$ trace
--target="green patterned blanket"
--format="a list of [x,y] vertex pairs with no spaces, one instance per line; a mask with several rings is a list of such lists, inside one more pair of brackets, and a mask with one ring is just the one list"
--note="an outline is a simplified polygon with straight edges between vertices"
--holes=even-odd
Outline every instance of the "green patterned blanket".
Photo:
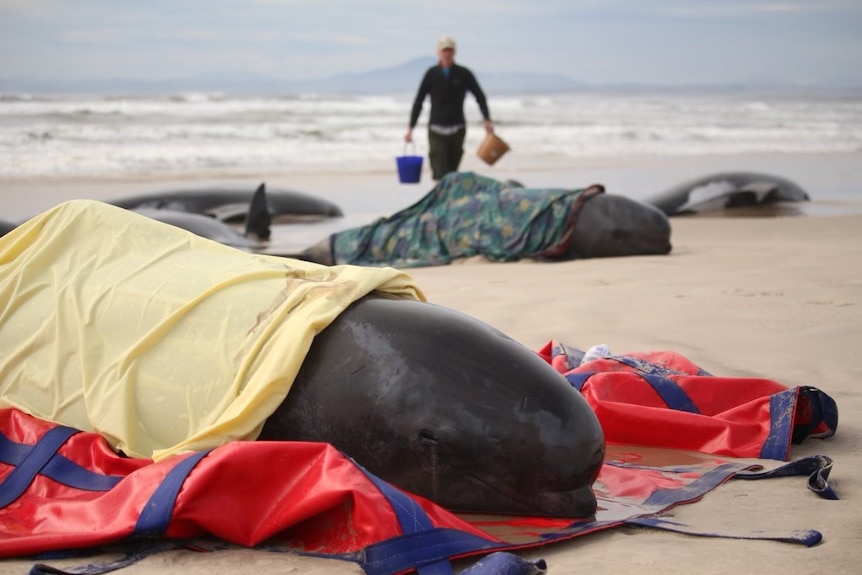
[[521,258],[536,257],[557,259],[565,257],[578,209],[587,195],[583,189],[534,189],[496,180],[469,172],[448,174],[423,198],[411,206],[387,218],[382,218],[368,225],[339,232],[331,236],[331,248],[335,263],[374,266],[382,265],[400,267],[443,265],[456,259],[480,255],[494,261],[513,261]]

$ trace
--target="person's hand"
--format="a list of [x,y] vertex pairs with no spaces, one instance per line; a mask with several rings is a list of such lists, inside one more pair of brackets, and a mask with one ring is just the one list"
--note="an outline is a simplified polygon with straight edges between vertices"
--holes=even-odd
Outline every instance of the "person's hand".
[[412,136],[412,128],[408,128],[405,134],[404,138],[405,142],[410,143],[413,141]]
[[493,124],[491,120],[484,120],[484,125],[486,132],[486,134],[493,134],[494,130],[494,128]]

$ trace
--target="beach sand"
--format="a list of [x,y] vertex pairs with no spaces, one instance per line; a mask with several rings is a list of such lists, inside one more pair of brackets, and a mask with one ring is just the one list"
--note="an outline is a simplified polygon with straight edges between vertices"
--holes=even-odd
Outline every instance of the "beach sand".
[[[823,534],[823,542],[811,548],[780,542],[697,537],[633,528],[619,528],[520,553],[525,557],[546,559],[550,575],[594,573],[732,574],[745,573],[851,573],[862,557],[862,367],[857,357],[862,349],[862,215],[852,207],[837,214],[790,217],[684,217],[672,219],[672,254],[665,256],[647,256],[548,263],[525,262],[494,264],[472,260],[447,266],[409,270],[430,301],[465,312],[492,325],[534,350],[552,338],[582,348],[603,342],[615,353],[660,350],[677,351],[715,375],[766,377],[790,387],[811,385],[835,398],[840,414],[837,435],[825,440],[810,439],[792,449],[793,459],[812,454],[826,454],[836,461],[829,481],[842,500],[825,501],[807,490],[804,478],[795,477],[756,482],[731,481],[708,494],[702,501],[673,509],[673,518],[706,531],[735,532],[759,529],[816,529]],[[251,573],[362,573],[356,564],[243,549],[210,553],[175,551],[153,556],[119,572],[129,575]],[[20,211],[40,209],[55,198],[113,196],[117,187],[109,182],[39,182],[2,182],[3,197],[8,206],[12,190]],[[351,194],[369,193],[377,185],[409,199],[420,197],[431,185],[413,191],[391,185],[391,172],[352,176],[340,174],[273,177],[272,182],[326,195],[352,184]],[[850,184],[859,193],[862,181],[851,157],[838,160],[821,172],[834,190]],[[650,186],[665,178],[670,185],[685,172],[692,176],[717,166],[676,159],[675,171],[651,172]],[[817,179],[816,158],[795,164],[783,163],[791,173],[760,169],[797,177],[810,190]],[[560,187],[580,187],[602,179],[598,166],[594,172],[568,171]],[[507,173],[501,170],[495,173],[548,185],[561,175],[548,171]],[[0,573],[26,573],[33,560],[0,560]],[[612,180],[636,179],[637,166],[606,171]],[[145,181],[120,187],[128,193],[167,182]],[[57,567],[79,565],[93,558],[50,562]],[[640,174],[657,169],[643,163]],[[52,200],[43,197],[50,188]]]

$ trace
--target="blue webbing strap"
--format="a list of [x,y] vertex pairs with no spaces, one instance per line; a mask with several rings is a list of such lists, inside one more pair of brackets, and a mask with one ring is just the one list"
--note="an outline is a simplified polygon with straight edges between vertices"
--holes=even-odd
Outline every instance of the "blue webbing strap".
[[[680,375],[689,375],[689,374],[638,358],[626,356],[612,356],[611,358],[634,369],[644,380],[652,386],[666,404],[668,408],[680,411],[699,414],[699,410],[695,404],[680,386],[669,376]],[[709,375],[708,373],[701,371],[696,375]]]
[[830,500],[838,500],[839,498],[827,481],[833,466],[833,461],[830,457],[823,455],[813,455],[789,462],[774,469],[766,471],[755,471],[743,470],[736,473],[735,478],[751,480],[763,479],[775,477],[782,477],[808,475],[808,488],[821,497]]
[[[760,479],[774,477],[804,475],[810,473],[809,488],[815,477],[822,478],[825,486],[825,480],[831,468],[832,460],[825,456],[812,456],[790,463],[770,471],[752,471],[741,463],[727,463],[712,470],[683,488],[679,489],[658,489],[644,503],[648,505],[656,505],[666,509],[675,505],[688,502],[698,498],[729,478]],[[739,534],[734,534],[700,531],[685,524],[654,516],[645,516],[624,520],[627,525],[650,527],[694,535],[729,538],[770,540],[802,544],[810,547],[818,543],[823,537],[819,531],[805,529],[782,531],[755,531]],[[631,466],[644,469],[649,466]],[[630,467],[623,463],[620,467]]]
[[[386,575],[403,572],[414,568],[422,575],[428,573],[453,574],[449,559],[461,555],[512,546],[498,543],[455,529],[445,528],[433,528],[429,530],[407,534],[365,547],[364,554],[363,567],[368,575]],[[425,571],[429,567],[434,567],[436,571]]]
[[570,373],[565,375],[565,377],[570,384],[578,391],[581,392],[582,389],[587,380],[597,372],[581,372],[579,373]]
[[838,411],[836,401],[820,390],[810,386],[803,386],[799,388],[800,399],[808,401],[811,411],[809,421],[805,422],[794,420],[793,443],[800,443],[808,437],[813,435],[821,423],[826,425],[828,431],[819,433],[814,436],[822,438],[832,436],[836,432],[838,424]]
[[657,392],[668,408],[678,411],[700,414],[699,410],[692,400],[676,382],[664,376],[653,374],[646,374],[640,373],[639,375]]
[[363,567],[368,575],[382,575],[415,569],[419,575],[454,575],[449,559],[453,556],[479,550],[498,548],[501,544],[453,529],[435,528],[425,511],[411,498],[390,484],[382,480],[356,464],[359,469],[376,485],[389,502],[398,519],[403,535],[366,547],[364,555]]
[[768,434],[763,444],[759,455],[760,459],[773,459],[781,461],[785,460],[789,452],[794,423],[797,400],[797,389],[788,389],[770,396],[769,401],[770,424]]
[[[654,389],[665,403],[669,409],[698,414],[700,411],[691,399],[679,385],[674,381],[662,375],[639,372],[636,373]],[[568,381],[572,385],[580,392],[588,378],[596,374],[596,372],[582,372],[580,373],[570,373],[565,376]]]
[[524,559],[518,556],[508,552],[496,552],[480,559],[477,563],[461,572],[460,575],[542,575],[547,573],[547,565],[545,561],[541,559],[532,561]]
[[[680,488],[656,489],[643,503],[649,506],[655,505],[664,509],[679,504],[696,500],[727,480],[742,468],[742,464],[726,463],[709,471],[685,486]],[[639,468],[647,469],[647,465]],[[624,464],[618,467],[626,467]]]
[[822,541],[822,534],[816,530],[760,531],[753,531],[746,533],[739,533],[735,534],[704,531],[693,528],[689,525],[658,517],[642,517],[626,520],[626,525],[654,528],[697,536],[757,540],[768,540],[800,544],[810,547]]
[[[808,386],[793,388],[774,394],[770,398],[770,427],[769,434],[761,450],[760,458],[767,459],[785,460],[789,451],[791,442],[800,443],[815,432],[824,423],[828,431],[817,433],[817,437],[828,437],[835,434],[838,423],[837,405],[833,399],[818,389]],[[799,403],[807,401],[808,412],[806,421],[801,421],[797,414]],[[813,490],[817,491],[816,486],[812,486]]]
[[180,541],[163,540],[139,542],[135,545],[122,557],[118,559],[99,562],[62,569],[40,563],[32,565],[28,575],[102,575],[129,566],[157,553],[184,548],[185,544]]
[[59,426],[46,432],[24,458],[16,466],[0,485],[0,509],[4,508],[17,499],[24,493],[38,474],[55,455],[59,448],[73,435],[79,431],[69,427]]
[[172,468],[152,495],[142,510],[134,528],[133,536],[140,537],[162,537],[166,532],[171,520],[176,499],[182,486],[188,475],[201,459],[205,457],[211,450],[205,450],[193,454],[180,462]]
[[[89,491],[108,491],[121,481],[122,476],[105,475],[93,472],[59,454],[55,454],[44,466],[41,470],[41,474],[61,484],[77,489]],[[0,433],[0,463],[19,467],[35,447],[31,445],[12,442],[4,434]]]
[[[63,570],[44,564],[35,564],[30,571],[30,575],[98,575],[114,571],[135,563],[149,556],[160,552],[184,547],[186,543],[170,540],[152,540],[164,535],[169,527],[177,497],[185,480],[194,467],[210,452],[208,450],[195,453],[183,460],[171,469],[153,493],[139,515],[132,537],[146,538],[144,543],[130,543],[132,549],[121,559],[83,565]],[[0,488],[2,494],[5,482]],[[66,429],[58,427],[51,430]]]

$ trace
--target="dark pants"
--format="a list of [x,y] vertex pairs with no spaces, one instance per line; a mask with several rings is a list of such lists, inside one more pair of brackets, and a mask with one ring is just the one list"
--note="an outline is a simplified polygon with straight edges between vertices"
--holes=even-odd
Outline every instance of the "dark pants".
[[440,180],[445,174],[452,172],[457,172],[463,155],[463,145],[466,133],[465,127],[452,135],[443,135],[429,130],[428,134],[429,140],[429,159],[432,170],[433,179],[436,181]]

